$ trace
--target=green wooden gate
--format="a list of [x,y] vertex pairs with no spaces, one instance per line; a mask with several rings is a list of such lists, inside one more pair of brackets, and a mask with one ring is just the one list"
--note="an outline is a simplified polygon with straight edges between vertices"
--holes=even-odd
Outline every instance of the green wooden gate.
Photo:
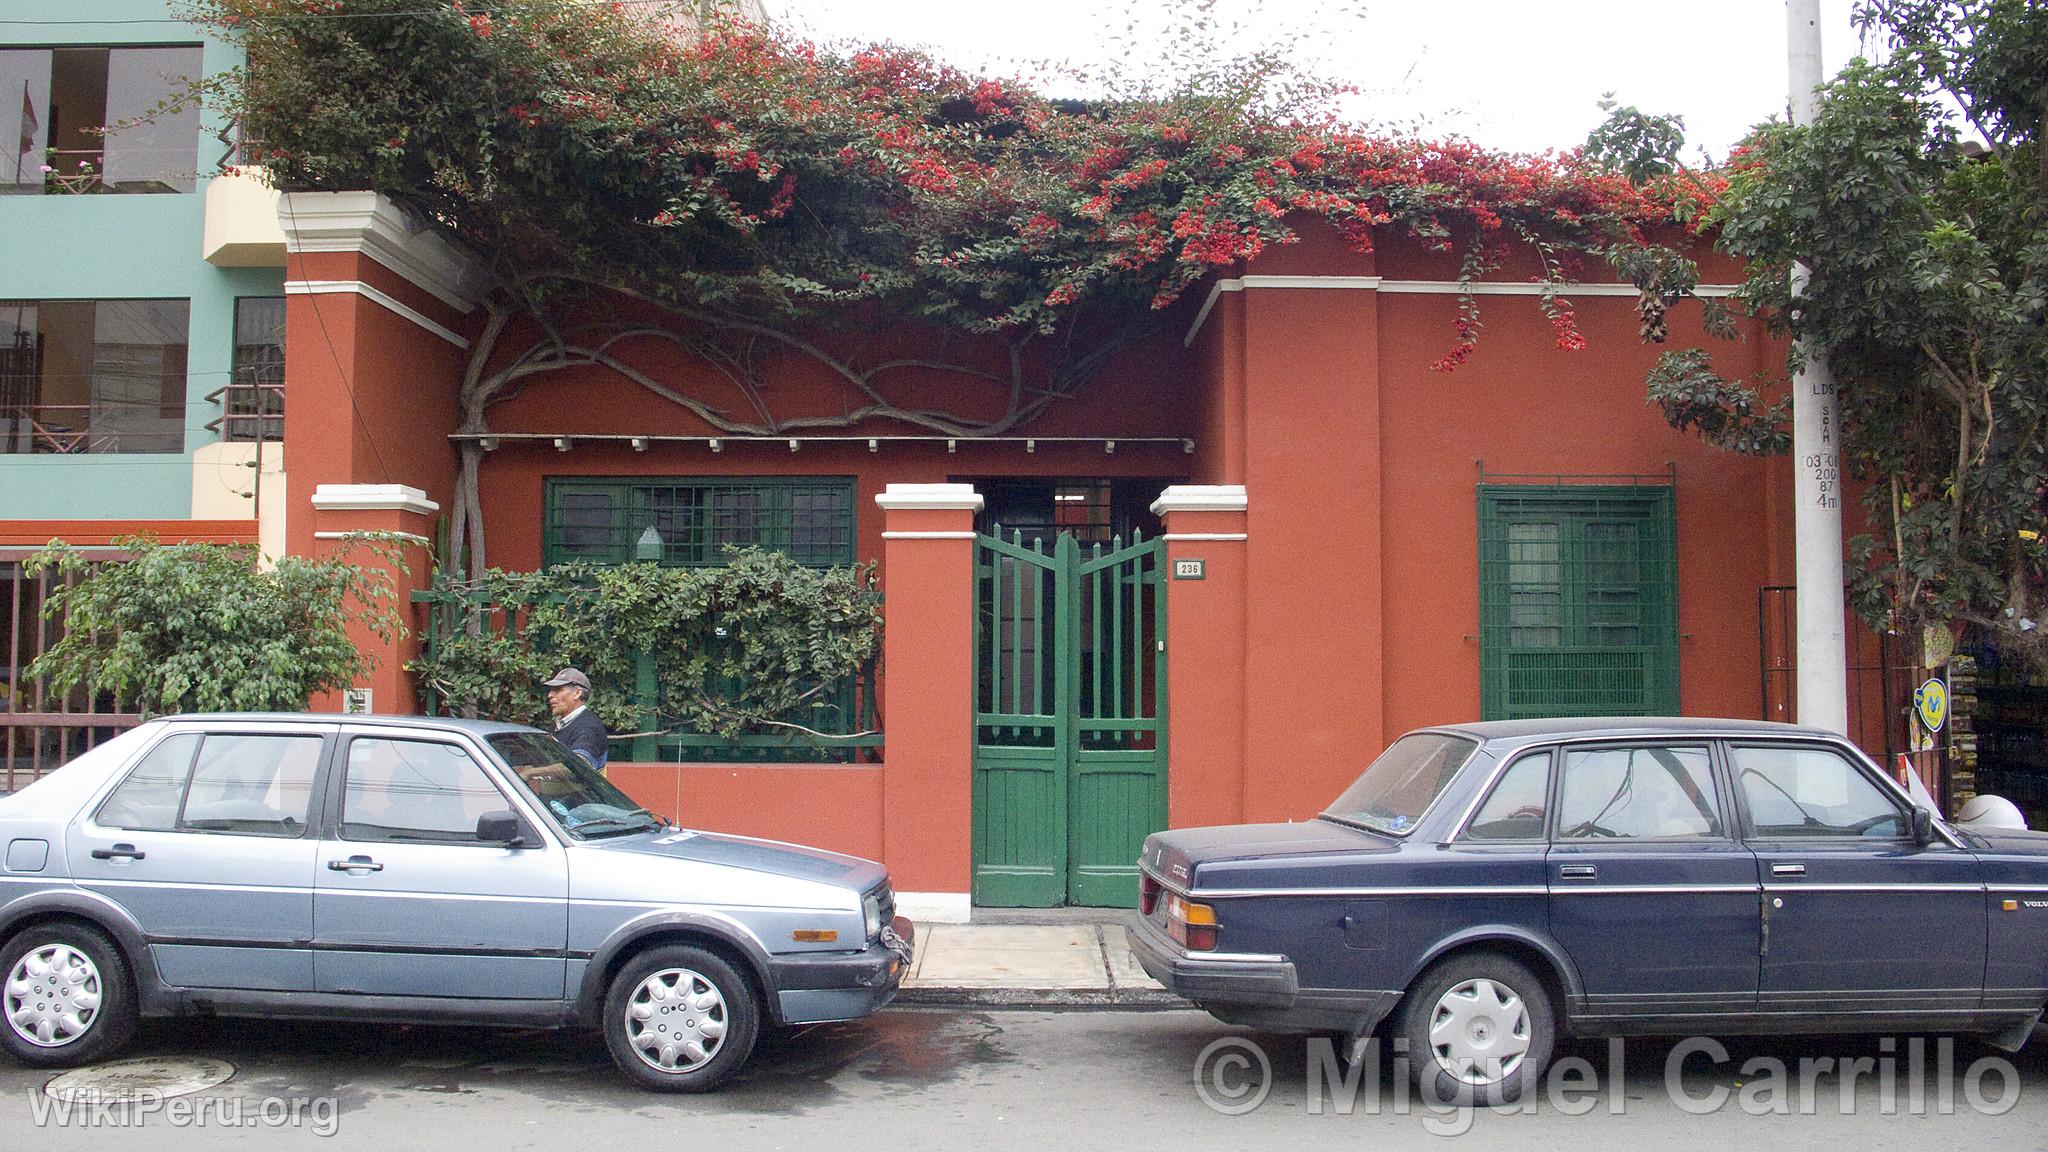
[[1136,860],[1145,836],[1166,826],[1165,551],[1161,540],[1116,540],[1084,550],[1069,533],[1052,544],[1015,533],[1006,541],[999,528],[976,539],[976,702],[973,789],[973,899],[983,906],[1043,907],[1059,905],[1133,906],[1137,897]]

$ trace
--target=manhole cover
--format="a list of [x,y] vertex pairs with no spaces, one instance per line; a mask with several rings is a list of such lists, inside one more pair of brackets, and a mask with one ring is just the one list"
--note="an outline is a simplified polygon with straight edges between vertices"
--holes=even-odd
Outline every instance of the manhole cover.
[[236,1073],[233,1065],[225,1060],[185,1057],[127,1059],[83,1068],[59,1075],[45,1085],[45,1094],[53,1098],[111,1102],[169,1098],[198,1092],[226,1082]]

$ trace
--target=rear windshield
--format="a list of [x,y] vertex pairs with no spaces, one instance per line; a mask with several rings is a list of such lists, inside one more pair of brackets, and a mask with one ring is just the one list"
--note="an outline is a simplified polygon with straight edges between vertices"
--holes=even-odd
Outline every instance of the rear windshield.
[[1408,832],[1478,747],[1474,740],[1438,733],[1417,733],[1402,738],[1384,752],[1324,813],[1326,817],[1395,835]]

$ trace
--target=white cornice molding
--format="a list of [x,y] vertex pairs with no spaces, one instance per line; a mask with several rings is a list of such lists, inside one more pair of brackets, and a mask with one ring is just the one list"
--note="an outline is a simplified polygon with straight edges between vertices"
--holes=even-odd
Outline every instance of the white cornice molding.
[[[1467,291],[1474,295],[1508,295],[1541,296],[1547,287],[1541,282],[1477,282],[1467,285],[1454,281],[1413,280],[1409,281],[1384,280],[1378,287],[1379,292],[1394,294],[1456,294]],[[1559,284],[1554,290],[1557,296],[1637,297],[1641,291],[1632,284],[1596,283]],[[1720,284],[1700,284],[1692,292],[1700,297],[1725,297],[1739,290],[1740,285]]]
[[440,235],[382,194],[365,191],[337,192],[288,192],[279,197],[278,214],[288,252],[307,253],[355,252],[364,254],[457,310],[466,313],[476,306],[482,280],[479,260],[464,248]]
[[888,484],[884,492],[875,497],[876,504],[885,511],[912,510],[950,510],[981,511],[985,500],[970,484],[928,483],[924,484]]
[[311,498],[314,509],[325,511],[400,511],[431,516],[440,509],[438,503],[428,498],[423,490],[404,484],[319,484]]
[[470,343],[465,337],[442,325],[372,285],[359,281],[299,281],[285,281],[284,289],[287,295],[359,294],[461,349],[469,349]]
[[393,537],[416,545],[432,547],[433,541],[420,534],[400,531],[386,532],[334,531],[317,531],[313,534],[316,540],[354,540],[369,537]]
[[1171,485],[1149,506],[1154,515],[1162,516],[1175,512],[1245,512],[1248,507],[1247,489],[1241,485]]
[[[1377,276],[1320,275],[1248,275],[1214,281],[1183,340],[1184,347],[1191,347],[1222,294],[1255,289],[1333,289],[1364,290],[1390,294],[1493,295],[1540,296],[1548,287],[1540,282],[1478,282],[1467,284],[1456,281],[1418,280],[1387,280]],[[1636,297],[1640,292],[1634,285],[1614,283],[1575,283],[1554,288],[1557,295],[1565,297]],[[1700,284],[1692,292],[1699,297],[1727,297],[1739,291],[1739,284]]]

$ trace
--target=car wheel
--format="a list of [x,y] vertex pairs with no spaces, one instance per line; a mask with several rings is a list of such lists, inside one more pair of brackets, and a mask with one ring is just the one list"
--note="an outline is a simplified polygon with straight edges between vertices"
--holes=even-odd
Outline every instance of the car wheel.
[[1397,1036],[1406,1040],[1411,1072],[1426,1102],[1454,1105],[1499,1105],[1511,1103],[1534,1091],[1555,1047],[1555,1015],[1542,982],[1525,965],[1498,954],[1477,953],[1453,958],[1426,971],[1404,995]]
[[0,1044],[22,1064],[39,1067],[68,1067],[89,1064],[114,1052],[133,1036],[138,1016],[128,965],[116,945],[99,931],[82,925],[58,924],[24,930],[0,949],[0,1014],[6,1018],[0,1029]]
[[676,945],[653,948],[634,957],[615,975],[606,995],[604,1029],[607,1047],[616,1065],[640,1086],[661,1092],[708,1092],[733,1074],[746,1060],[759,1033],[760,1007],[751,984],[720,956],[695,946]]

